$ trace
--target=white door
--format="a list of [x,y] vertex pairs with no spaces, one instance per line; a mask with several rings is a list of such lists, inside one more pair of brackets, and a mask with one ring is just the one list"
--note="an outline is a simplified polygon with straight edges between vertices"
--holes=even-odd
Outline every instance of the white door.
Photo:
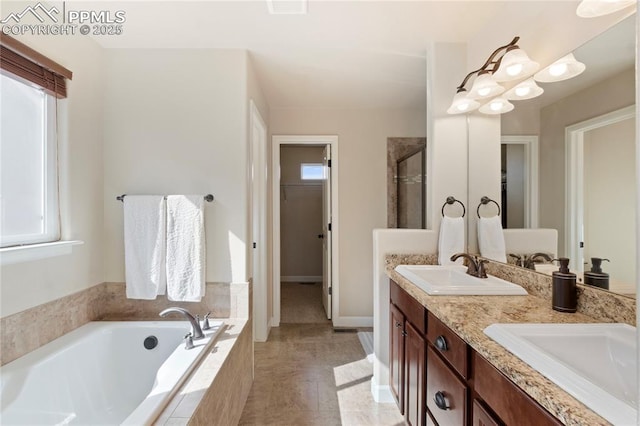
[[331,278],[332,270],[331,266],[332,262],[331,257],[332,242],[331,221],[332,221],[331,212],[331,145],[326,145],[323,152],[323,164],[325,173],[323,183],[323,246],[323,304],[328,319],[332,319],[332,291]]
[[267,171],[266,154],[267,128],[255,104],[251,100],[250,105],[251,169],[252,175],[251,204],[252,212],[251,216],[252,224],[250,258],[253,279],[254,337],[255,341],[262,342],[266,341],[269,333],[267,274],[266,228],[267,224]]

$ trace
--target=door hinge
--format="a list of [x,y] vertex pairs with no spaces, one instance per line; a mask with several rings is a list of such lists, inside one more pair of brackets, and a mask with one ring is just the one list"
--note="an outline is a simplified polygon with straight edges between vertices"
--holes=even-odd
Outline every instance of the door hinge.
[[328,225],[328,231],[331,231],[332,229],[332,225],[330,222]]
[[330,167],[332,167],[332,163],[330,158],[328,161],[328,162],[327,166]]
[[328,294],[331,295],[332,295],[332,287],[329,287],[328,290]]
[[255,242],[253,242],[253,245],[252,245],[255,250],[257,247],[257,243]]

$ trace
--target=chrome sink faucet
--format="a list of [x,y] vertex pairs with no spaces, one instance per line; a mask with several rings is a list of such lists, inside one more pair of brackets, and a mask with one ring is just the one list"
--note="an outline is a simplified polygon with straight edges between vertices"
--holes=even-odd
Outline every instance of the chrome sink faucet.
[[171,313],[178,313],[184,316],[190,323],[192,327],[192,331],[191,333],[194,340],[204,338],[204,334],[202,330],[199,322],[197,318],[192,315],[188,310],[178,307],[171,307],[162,311],[159,315],[163,317]]
[[465,258],[467,261],[467,269],[466,273],[472,276],[479,278],[487,278],[487,276],[484,265],[487,263],[487,260],[479,259],[475,256],[464,253],[458,253],[451,256],[450,260],[455,261],[461,257]]

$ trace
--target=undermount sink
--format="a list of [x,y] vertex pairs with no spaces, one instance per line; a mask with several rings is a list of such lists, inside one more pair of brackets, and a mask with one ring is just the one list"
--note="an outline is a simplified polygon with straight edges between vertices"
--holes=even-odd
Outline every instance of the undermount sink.
[[520,286],[490,275],[486,278],[479,278],[466,274],[466,267],[457,265],[399,265],[395,269],[398,273],[430,295],[527,295],[526,290]]
[[611,423],[615,425],[636,425],[638,396],[636,346],[636,328],[626,324],[493,324],[485,329],[484,333]]

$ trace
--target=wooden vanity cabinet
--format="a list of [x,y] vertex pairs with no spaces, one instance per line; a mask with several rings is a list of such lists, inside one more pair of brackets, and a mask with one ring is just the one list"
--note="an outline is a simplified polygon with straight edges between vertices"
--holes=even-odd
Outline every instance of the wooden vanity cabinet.
[[532,426],[559,426],[563,424],[547,411],[476,352],[473,353],[474,384],[475,392],[500,419],[505,425]]
[[390,386],[394,397],[407,424],[414,426],[424,426],[426,422],[425,398],[426,362],[426,341],[424,336],[426,329],[426,309],[396,284],[391,281],[390,326]]
[[559,426],[563,424],[547,411],[469,346],[466,342],[395,283],[391,280],[390,327],[390,381],[392,392],[407,424],[417,426]]

